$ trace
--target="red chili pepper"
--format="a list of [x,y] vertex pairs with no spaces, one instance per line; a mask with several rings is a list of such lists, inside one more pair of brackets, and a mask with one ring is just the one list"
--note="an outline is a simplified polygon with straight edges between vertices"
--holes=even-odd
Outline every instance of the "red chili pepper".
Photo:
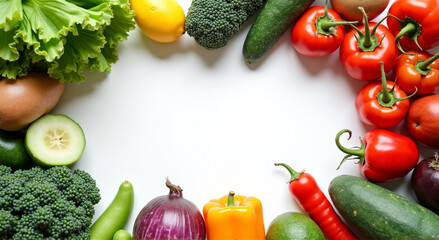
[[291,38],[294,48],[303,55],[310,57],[320,57],[328,55],[335,51],[341,44],[344,38],[344,25],[353,24],[358,22],[353,22],[341,21],[341,18],[338,13],[331,9],[327,9],[327,0],[325,6],[316,6],[312,7],[302,14],[302,15],[295,24],[292,31]]
[[380,81],[372,81],[365,85],[358,93],[355,100],[355,105],[358,117],[363,123],[380,128],[390,128],[395,126],[401,122],[404,119],[409,108],[409,102],[408,98],[413,95],[407,96],[405,92],[400,89],[398,85],[391,81],[386,80],[383,64],[381,62],[382,80]]
[[328,239],[339,240],[358,239],[342,221],[335,211],[327,198],[317,184],[313,176],[303,171],[299,172],[294,171],[291,167],[284,163],[275,163],[276,166],[283,166],[290,172],[291,176],[289,183],[289,190],[299,204],[317,224]]
[[364,16],[364,25],[359,27],[358,28],[352,25],[352,29],[346,34],[343,43],[341,44],[339,54],[341,63],[346,71],[352,78],[365,81],[378,79],[381,75],[380,66],[380,61],[384,62],[385,72],[389,72],[393,67],[396,61],[398,55],[398,51],[396,47],[394,37],[388,29],[388,28],[381,24],[384,18],[379,22],[369,24],[367,20],[367,16],[363,8],[360,8]]
[[423,51],[418,51],[410,50],[405,54],[401,54],[398,58],[393,71],[395,75],[395,79],[398,81],[398,85],[407,93],[414,93],[416,90],[416,94],[423,95],[431,93],[435,91],[439,88],[439,54],[433,55],[427,52]]
[[348,159],[358,159],[359,168],[364,177],[374,182],[383,182],[399,178],[404,176],[414,168],[419,160],[419,151],[416,144],[409,137],[384,129],[374,129],[366,133],[361,140],[361,146],[349,149],[341,145],[339,139],[342,134],[348,132],[350,140],[352,133],[349,129],[344,129],[337,134],[335,139],[337,147],[343,152],[347,154],[343,159],[339,167]]
[[431,49],[439,45],[439,0],[396,0],[389,9],[388,13],[391,17],[387,18],[387,24],[390,30],[395,37],[396,42],[399,49],[404,53],[403,47],[408,50],[426,50]]

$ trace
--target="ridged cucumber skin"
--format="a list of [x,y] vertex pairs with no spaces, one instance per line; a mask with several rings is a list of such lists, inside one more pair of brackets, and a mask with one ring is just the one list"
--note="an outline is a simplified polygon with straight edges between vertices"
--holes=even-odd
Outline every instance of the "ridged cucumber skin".
[[293,24],[300,16],[303,12],[309,8],[315,0],[267,0],[267,1],[251,26],[244,42],[243,49],[244,60],[250,63],[259,61],[268,53],[281,37]]
[[334,178],[329,185],[329,195],[334,205],[352,229],[363,239],[439,239],[439,216],[422,206],[389,190],[360,177],[345,175],[341,175]]

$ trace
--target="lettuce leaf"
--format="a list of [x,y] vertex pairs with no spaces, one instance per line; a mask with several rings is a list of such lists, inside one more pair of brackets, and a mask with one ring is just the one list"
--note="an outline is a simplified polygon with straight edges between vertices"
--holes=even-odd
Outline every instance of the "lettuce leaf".
[[47,71],[51,77],[70,82],[81,82],[85,80],[84,73],[85,69],[107,72],[111,71],[111,65],[118,60],[116,48],[119,43],[127,39],[129,31],[135,28],[134,15],[127,0],[0,0],[0,75],[10,78],[22,76],[35,69]]

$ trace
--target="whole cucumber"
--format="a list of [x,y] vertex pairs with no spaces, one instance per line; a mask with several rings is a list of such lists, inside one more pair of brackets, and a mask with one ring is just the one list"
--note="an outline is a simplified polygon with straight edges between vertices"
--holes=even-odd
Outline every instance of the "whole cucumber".
[[243,48],[243,55],[245,60],[250,63],[256,62],[262,59],[272,48],[275,44],[287,30],[290,26],[291,27],[304,11],[308,9],[315,0],[267,0],[267,1],[250,28],[245,40]]
[[439,239],[439,216],[418,204],[391,191],[362,178],[348,175],[340,175],[333,179],[329,186],[329,194],[334,205],[352,229],[363,239]]
[[112,240],[115,233],[119,230],[124,228],[131,214],[133,206],[134,196],[133,188],[131,183],[125,180],[120,186],[118,191],[115,197],[99,218],[95,221],[91,227],[90,234],[90,240]]

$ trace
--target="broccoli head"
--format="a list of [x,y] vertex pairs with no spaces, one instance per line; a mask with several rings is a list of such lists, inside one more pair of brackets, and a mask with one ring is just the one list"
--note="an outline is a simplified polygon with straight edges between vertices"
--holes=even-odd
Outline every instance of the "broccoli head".
[[188,35],[194,38],[197,43],[203,47],[210,50],[217,49],[225,46],[239,31],[243,23],[260,9],[264,5],[264,0],[193,0],[188,10],[185,23],[185,29]]
[[96,185],[96,181],[86,172],[78,169],[72,170],[65,166],[59,166],[48,168],[35,167],[27,170],[18,170],[14,172],[8,167],[0,165],[0,239],[89,239],[90,228],[94,212],[94,206],[99,202],[101,198],[99,190]]

